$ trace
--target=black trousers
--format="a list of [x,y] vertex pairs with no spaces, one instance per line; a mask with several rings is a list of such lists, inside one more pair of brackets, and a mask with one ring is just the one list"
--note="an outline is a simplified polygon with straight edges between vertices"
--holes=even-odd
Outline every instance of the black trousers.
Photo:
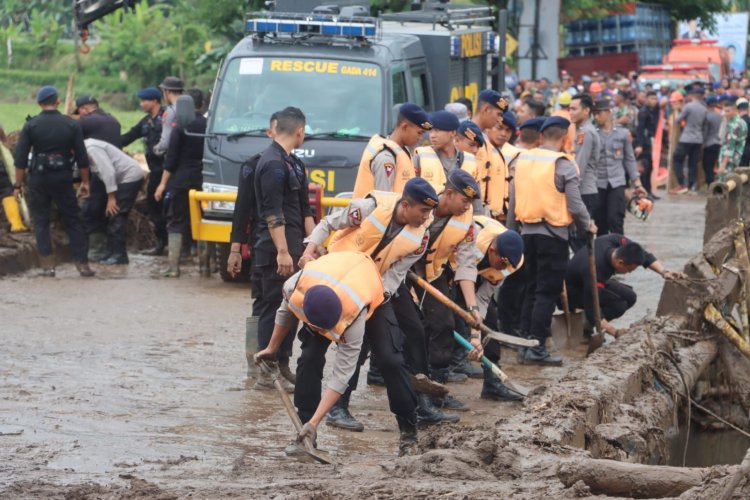
[[[582,194],[581,197],[592,220],[595,219],[597,213],[600,205],[599,194]],[[571,237],[570,242],[570,246],[574,252],[578,251],[581,248],[585,247],[587,243],[587,237],[586,232],[582,235],[576,233],[575,237]]]
[[107,232],[109,250],[115,255],[126,255],[127,239],[127,223],[129,214],[134,205],[144,180],[134,182],[119,184],[115,196],[119,211],[116,215],[108,219]]
[[624,234],[624,221],[626,209],[625,190],[625,186],[622,186],[614,188],[609,186],[605,189],[599,189],[599,205],[595,220],[599,236],[605,235],[611,233]]
[[706,184],[709,185],[713,182],[715,177],[714,168],[715,168],[719,157],[721,147],[720,143],[715,145],[707,146],[703,148],[703,167]]
[[[365,328],[365,341],[355,372],[349,382],[349,387],[342,397],[347,401],[350,397],[352,392],[356,390],[361,366],[366,358],[366,346],[371,350],[384,379],[391,412],[396,415],[413,416],[416,406],[416,396],[411,383],[411,373],[406,364],[404,354],[405,337],[399,326],[392,302],[388,302],[379,306],[367,322]],[[304,352],[298,359],[297,384],[306,378],[307,371],[300,371],[301,366],[304,362]],[[300,408],[297,398],[297,390],[295,387],[295,404]],[[320,389],[316,393],[319,401]],[[306,409],[310,407],[312,403],[307,403]]]
[[[283,299],[282,291],[283,285],[287,278],[280,276],[277,272],[277,266],[275,263],[271,265],[259,266],[253,276],[253,289],[258,293],[253,304],[253,315],[258,317],[258,349],[261,350],[267,347],[272,335],[275,322],[276,312],[280,306]],[[279,351],[279,359],[283,361],[288,360],[291,354],[294,335],[288,335],[284,341]],[[291,256],[294,263],[299,262],[299,256]],[[298,270],[295,263],[294,273]]]
[[524,263],[526,282],[526,292],[523,305],[521,328],[529,337],[539,340],[539,344],[543,346],[550,333],[550,327],[557,300],[562,290],[568,261],[568,246],[566,241],[550,236],[534,234],[523,236],[525,248],[524,253]]
[[644,147],[638,159],[641,163],[643,170],[640,176],[641,183],[646,192],[650,194],[652,191],[651,178],[653,171],[653,163],[652,158],[653,152],[650,147],[646,148]]
[[35,238],[39,255],[45,257],[51,255],[53,251],[50,234],[51,211],[52,203],[56,204],[59,213],[64,222],[67,233],[69,237],[72,256],[76,262],[87,262],[88,243],[80,217],[80,212],[75,192],[72,185],[73,181],[71,171],[61,171],[57,172],[31,173],[29,180],[28,204],[34,224]]
[[513,334],[520,329],[520,322],[524,297],[525,288],[524,265],[521,268],[503,280],[497,293],[496,312],[500,330],[505,333]]
[[[421,297],[423,293],[422,308],[425,319],[425,331],[427,338],[428,352],[428,360],[431,367],[439,369],[446,368],[450,363],[456,343],[453,337],[453,331],[457,329],[454,313],[430,294],[424,291],[420,291]],[[432,281],[431,285],[447,296],[451,296],[448,278],[444,272],[440,277]]]
[[182,234],[190,237],[189,193],[189,189],[202,189],[198,186],[186,188],[172,188],[167,190],[164,200],[164,204],[166,219],[166,228],[168,233],[173,234]]
[[[702,144],[696,143],[687,143],[679,142],[673,156],[673,166],[677,180],[679,185],[686,186],[692,188],[695,184],[696,171],[702,146]],[[684,162],[687,157],[688,179],[688,184],[685,184],[684,168]]]
[[[484,347],[484,355],[495,364],[499,364],[501,353],[501,347],[499,343],[491,339]],[[498,328],[497,305],[493,298],[490,303],[485,317],[483,323],[490,328],[494,330]],[[471,330],[468,324],[459,316],[455,314],[456,331],[462,335],[466,340],[470,340]],[[465,299],[460,289],[456,290],[456,296],[455,300],[457,304],[465,309],[466,305]],[[454,350],[459,351],[466,352],[465,348],[454,341]],[[477,289],[478,289],[482,279],[480,276],[477,283]]]
[[88,197],[84,199],[83,205],[81,209],[81,215],[85,231],[87,235],[97,233],[106,234],[108,227],[108,219],[106,214],[107,196],[106,188],[104,184],[96,174],[92,174],[90,178],[90,193]]
[[166,222],[164,210],[164,204],[163,199],[157,202],[154,198],[154,194],[162,178],[163,170],[152,170],[149,175],[147,187],[147,206],[148,216],[154,227],[154,232],[158,242],[166,244],[167,235]]
[[[423,321],[423,316],[406,285],[402,283],[395,296],[391,298],[394,312],[398,320],[399,326],[405,337],[405,360],[412,373],[428,375],[428,365],[427,344]],[[375,363],[379,362],[375,356]]]
[[[609,279],[605,284],[604,288],[598,288],[599,295],[600,307],[602,318],[609,321],[619,318],[636,303],[637,296],[634,290],[629,286],[614,279]],[[570,288],[569,291],[569,305],[572,310],[585,308],[585,302],[588,302],[588,298],[583,297],[583,290]]]

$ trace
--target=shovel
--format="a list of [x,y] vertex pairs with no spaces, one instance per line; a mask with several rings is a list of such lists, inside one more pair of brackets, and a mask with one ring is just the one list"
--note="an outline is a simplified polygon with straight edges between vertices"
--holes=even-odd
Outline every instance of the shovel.
[[535,347],[539,345],[537,339],[527,339],[506,334],[494,331],[482,323],[478,323],[473,315],[466,311],[457,304],[444,295],[444,294],[414,273],[410,271],[407,276],[427,292],[458,315],[470,326],[483,332],[490,338],[497,341],[502,344],[512,348],[527,347]]
[[[280,373],[277,365],[261,359],[256,359],[255,361],[263,372],[273,377],[274,385],[282,400],[282,402],[297,432],[301,432],[303,425],[289,396],[279,381]],[[336,464],[336,462],[315,448],[310,437],[304,437],[302,448],[298,445],[298,449],[316,461],[323,464]]]
[[[524,397],[528,396],[530,390],[511,382],[508,376],[496,365],[490,361],[484,354],[481,358],[481,362],[490,369],[501,381],[505,385],[511,390]],[[470,351],[474,350],[474,346],[462,336],[458,332],[454,331],[453,334],[454,338],[461,346]]]
[[599,299],[598,286],[595,257],[595,242],[594,244],[595,235],[589,233],[587,243],[589,270],[589,276],[591,284],[592,298],[592,303],[594,314],[594,324],[595,330],[590,339],[587,352],[587,357],[595,351],[603,345],[604,340],[604,336],[601,330],[601,315]]

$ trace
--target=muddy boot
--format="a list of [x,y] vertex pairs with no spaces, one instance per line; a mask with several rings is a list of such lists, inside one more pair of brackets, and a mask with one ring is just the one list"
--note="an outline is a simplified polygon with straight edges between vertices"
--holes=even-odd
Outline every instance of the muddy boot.
[[257,340],[258,318],[257,316],[251,316],[246,318],[246,335],[245,348],[247,363],[248,363],[247,374],[248,378],[256,376],[258,372],[258,368],[254,361],[253,357],[257,350]]
[[417,393],[417,407],[416,411],[417,419],[417,423],[419,427],[444,422],[450,423],[459,421],[460,417],[457,415],[446,415],[434,405],[429,395],[420,393]]
[[533,364],[547,366],[561,366],[563,362],[562,358],[551,355],[543,345],[531,348],[527,348],[518,352],[518,360],[520,364]]
[[198,255],[199,271],[199,275],[202,277],[210,277],[211,273],[210,264],[210,257],[208,249],[208,242],[202,241],[198,241],[197,246]]
[[292,384],[296,384],[296,375],[291,371],[289,363],[290,360],[288,359],[279,359],[279,369],[282,377]]
[[449,390],[446,386],[436,381],[430,379],[424,374],[420,373],[411,376],[411,381],[415,392],[422,393],[442,397],[448,394]]
[[396,419],[398,423],[400,433],[399,446],[399,456],[407,456],[419,454],[419,446],[417,432],[417,416],[413,414],[408,416],[401,415],[397,415]]
[[442,368],[440,369],[432,369],[430,373],[432,379],[444,384],[449,383],[464,383],[468,378],[466,374],[450,371],[446,368]]
[[253,390],[257,390],[266,391],[275,390],[273,378],[270,374],[266,373],[262,370],[258,370],[258,376],[256,381],[252,388]]
[[91,277],[95,276],[95,272],[91,269],[88,262],[75,262],[75,266],[79,273],[80,277]]
[[168,233],[168,269],[161,274],[162,277],[169,278],[176,278],[180,276],[180,255],[183,242],[183,238],[182,234],[176,233]]
[[152,256],[162,256],[167,246],[167,242],[166,235],[162,235],[164,236],[157,237],[157,241],[156,246],[146,251],[142,252],[143,255]]
[[523,396],[511,390],[502,383],[498,377],[494,374],[490,368],[483,366],[484,374],[484,381],[481,393],[481,398],[499,401],[520,401],[524,399]]
[[109,254],[107,244],[107,237],[105,233],[93,233],[88,236],[88,252],[87,256],[89,261],[94,262],[99,262],[108,258]]
[[470,378],[482,378],[483,374],[482,369],[469,362],[468,357],[468,351],[464,349],[455,349],[448,369],[451,373],[463,374]]
[[379,369],[371,363],[370,367],[367,374],[367,384],[370,385],[385,386],[385,381]]
[[333,408],[329,412],[326,421],[327,425],[352,431],[357,432],[362,432],[364,429],[364,425],[351,415],[348,408],[350,395],[344,394],[339,399]]
[[24,223],[21,214],[18,202],[14,196],[9,196],[2,199],[2,204],[5,215],[10,225],[10,232],[13,233],[30,231],[29,229]]
[[55,258],[53,254],[48,256],[39,256],[39,262],[42,269],[39,276],[44,277],[55,277]]

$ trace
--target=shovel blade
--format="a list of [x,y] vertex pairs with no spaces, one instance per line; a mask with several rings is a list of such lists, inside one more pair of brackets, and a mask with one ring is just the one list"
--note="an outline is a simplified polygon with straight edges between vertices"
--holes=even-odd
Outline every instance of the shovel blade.
[[602,346],[604,342],[604,336],[601,332],[597,331],[592,334],[590,340],[587,351],[587,356],[591,355],[594,352]]
[[337,462],[330,457],[327,453],[316,449],[308,450],[305,446],[293,440],[286,448],[283,452],[288,456],[293,457],[307,461],[309,460],[324,464],[337,464]]

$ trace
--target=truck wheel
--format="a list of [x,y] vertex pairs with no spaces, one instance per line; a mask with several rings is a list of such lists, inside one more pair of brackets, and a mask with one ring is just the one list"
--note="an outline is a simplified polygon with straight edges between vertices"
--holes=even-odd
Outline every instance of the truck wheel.
[[221,277],[224,282],[245,283],[250,281],[251,260],[244,260],[242,266],[241,271],[237,276],[233,277],[227,272],[227,263],[231,247],[230,244],[222,243],[217,243],[217,255],[219,267],[219,272]]

